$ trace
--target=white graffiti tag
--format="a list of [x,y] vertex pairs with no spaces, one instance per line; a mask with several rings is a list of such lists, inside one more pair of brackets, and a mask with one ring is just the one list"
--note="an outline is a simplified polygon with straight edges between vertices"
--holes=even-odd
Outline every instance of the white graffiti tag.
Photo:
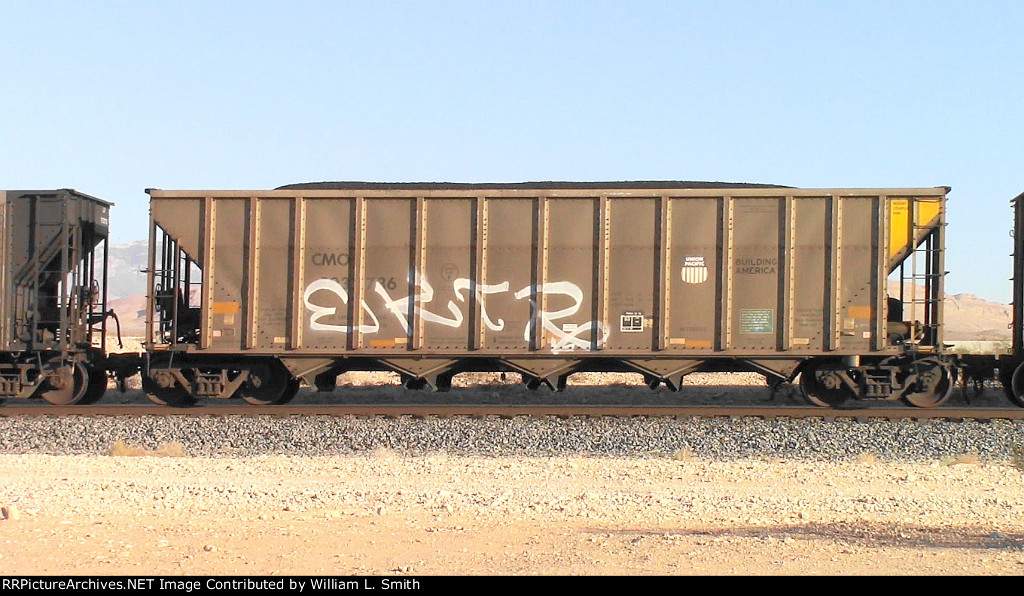
[[415,311],[420,313],[422,320],[456,328],[462,325],[463,319],[462,311],[449,299],[448,307],[454,318],[449,319],[423,309],[416,305],[432,302],[434,294],[434,290],[424,277],[419,276],[421,292],[411,297],[405,297],[398,300],[392,300],[382,284],[378,281],[375,286],[375,291],[383,299],[385,307],[398,319],[405,332],[409,333],[409,324],[407,315],[410,299],[412,300]]
[[[592,340],[580,336],[593,330],[597,333],[596,347],[601,348],[609,337],[609,327],[597,321],[575,324],[567,323],[560,327],[554,322],[571,317],[579,312],[584,296],[582,290],[573,282],[562,281],[545,283],[538,287],[526,286],[512,295],[517,299],[529,298],[552,353],[576,350],[588,350],[592,348]],[[461,327],[465,319],[462,311],[455,301],[449,300],[446,306],[452,317],[448,318],[426,310],[422,306],[432,302],[435,293],[433,288],[422,275],[414,275],[418,292],[395,300],[379,280],[372,290],[382,299],[384,307],[397,319],[405,333],[410,333],[409,319],[410,305],[423,321],[455,328]],[[305,306],[311,311],[310,326],[311,330],[349,333],[353,330],[351,326],[322,323],[322,319],[336,314],[336,308],[316,304],[311,300],[317,291],[324,290],[335,294],[347,305],[349,298],[346,289],[335,280],[324,278],[310,283],[303,295]],[[474,290],[480,306],[481,318],[487,329],[497,331],[505,330],[504,318],[491,319],[484,305],[486,295],[509,292],[509,281],[497,284],[477,284]],[[559,310],[549,312],[538,309],[535,299],[537,295],[555,296],[562,295],[569,297],[573,303]],[[454,296],[461,303],[465,303],[472,284],[468,278],[453,279]],[[366,334],[375,333],[380,329],[379,321],[365,301],[361,301],[361,307],[373,320],[373,325],[360,325],[355,331]],[[525,325],[523,337],[529,343],[533,333],[533,319]]]
[[[550,338],[550,346],[553,353],[578,349],[588,349],[592,346],[590,340],[581,338],[580,334],[588,331],[595,326],[600,334],[598,341],[599,346],[606,342],[609,334],[608,328],[599,322],[591,321],[575,326],[574,330],[568,332],[554,325],[553,321],[569,317],[578,312],[583,299],[583,292],[577,285],[570,282],[551,282],[540,285],[537,294],[552,295],[562,294],[568,296],[574,300],[574,304],[561,310],[552,312],[539,310],[540,326]],[[516,299],[520,299],[534,295],[533,286],[527,286],[514,294]],[[529,340],[532,334],[532,320],[527,324],[524,334],[524,339]],[[531,305],[537,309],[534,299],[530,298]]]
[[[308,285],[303,295],[305,306],[312,311],[310,319],[310,328],[314,330],[327,331],[334,331],[344,333],[351,333],[351,326],[332,325],[318,322],[321,318],[335,315],[337,309],[333,307],[326,307],[314,304],[310,300],[314,293],[321,289],[332,292],[341,298],[342,302],[347,305],[349,299],[346,289],[336,281],[324,278],[315,281]],[[375,315],[365,302],[361,300],[361,307],[373,320],[373,325],[361,325],[356,329],[360,333],[376,333],[379,329],[379,322]]]
[[[484,306],[484,295],[507,292],[509,288],[509,282],[506,281],[499,284],[492,285],[482,284],[477,285],[476,290],[477,298],[481,305],[481,317],[488,328],[497,331],[503,330],[505,325],[504,319],[499,318],[497,323],[493,322],[488,315]],[[468,290],[471,284],[470,280],[465,278],[459,278],[454,281],[454,290],[457,296],[460,301],[466,301],[460,292]]]

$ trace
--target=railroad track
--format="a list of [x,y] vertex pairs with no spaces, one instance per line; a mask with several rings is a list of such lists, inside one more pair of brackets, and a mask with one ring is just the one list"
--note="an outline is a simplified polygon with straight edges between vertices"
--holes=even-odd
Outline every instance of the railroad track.
[[470,404],[448,405],[438,404],[358,405],[344,404],[258,406],[215,403],[188,408],[172,408],[143,404],[100,405],[60,407],[47,404],[33,405],[5,405],[0,408],[0,417],[133,416],[261,416],[284,417],[292,416],[429,417],[515,417],[519,416],[540,417],[687,417],[710,418],[720,417],[866,419],[1024,420],[1024,409],[996,407],[951,407],[927,409],[896,406],[835,409],[797,406],[681,406],[677,405],[659,406],[566,405],[476,405]]

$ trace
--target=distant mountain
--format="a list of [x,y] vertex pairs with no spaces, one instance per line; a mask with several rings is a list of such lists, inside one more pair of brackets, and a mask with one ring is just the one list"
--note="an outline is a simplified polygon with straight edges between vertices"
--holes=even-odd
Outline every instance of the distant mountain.
[[943,310],[946,326],[944,337],[948,340],[1010,340],[1012,336],[1011,326],[1013,314],[1011,305],[989,302],[970,294],[963,293],[944,297]]
[[[122,337],[141,337],[145,335],[145,295],[134,295],[108,301],[108,307],[114,311],[118,318]],[[111,334],[115,333],[117,328],[112,320],[107,320],[108,329]]]
[[142,271],[147,267],[148,253],[148,242],[140,240],[123,243],[110,243],[108,253],[108,299],[113,300],[129,296],[145,295],[147,275]]
[[[1010,327],[1012,323],[1012,306],[1004,304],[987,301],[971,294],[961,293],[954,295],[945,295],[943,303],[943,313],[945,326],[944,335],[945,340],[979,340],[992,341],[1009,340],[1013,337]],[[925,297],[924,287],[918,286],[915,293],[910,284],[903,284],[904,300],[908,302],[913,298],[920,300]],[[899,283],[890,283],[888,290],[890,296],[898,297]],[[905,317],[910,318],[911,306],[907,305],[904,312]],[[922,315],[918,314],[916,318],[921,319]]]

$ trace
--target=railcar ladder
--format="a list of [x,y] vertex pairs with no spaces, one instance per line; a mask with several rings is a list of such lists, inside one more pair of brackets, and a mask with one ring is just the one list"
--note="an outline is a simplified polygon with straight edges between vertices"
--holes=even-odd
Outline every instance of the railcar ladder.
[[[918,202],[912,200],[913,212],[910,218],[911,238],[914,246],[910,256],[910,271],[906,272],[907,259],[900,264],[900,300],[904,306],[904,320],[909,321],[912,327],[910,336],[906,343],[918,346],[938,346],[941,339],[942,285],[944,261],[944,243],[941,238],[946,223],[942,220],[931,226],[919,225]],[[924,232],[922,242],[915,241]]]
[[186,313],[180,311],[182,306],[189,309],[192,303],[194,290],[202,287],[202,275],[196,264],[180,246],[178,242],[159,226],[154,226],[160,236],[153,239],[160,248],[156,251],[158,261],[153,271],[154,286],[149,291],[158,305],[162,304],[166,311],[157,306],[157,331],[161,343],[178,343],[180,331],[178,327],[181,319]]

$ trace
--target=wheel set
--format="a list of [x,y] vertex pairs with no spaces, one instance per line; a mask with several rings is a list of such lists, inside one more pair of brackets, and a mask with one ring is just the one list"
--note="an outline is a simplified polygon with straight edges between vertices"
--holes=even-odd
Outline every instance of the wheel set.
[[[954,366],[937,358],[918,359],[895,359],[885,360],[873,366],[848,366],[838,360],[810,361],[800,373],[800,386],[803,394],[809,403],[822,407],[837,408],[852,400],[872,400],[899,401],[920,408],[938,407],[950,398],[956,381]],[[1024,372],[1021,379],[1024,384]]]
[[224,399],[239,398],[253,405],[280,405],[290,402],[298,392],[300,382],[277,360],[267,360],[250,363],[246,368],[220,368],[208,366],[195,367],[179,364],[172,367],[172,361],[160,358],[151,362],[148,373],[143,370],[142,379],[143,389],[148,399],[155,404],[173,407],[192,407],[204,398]]

